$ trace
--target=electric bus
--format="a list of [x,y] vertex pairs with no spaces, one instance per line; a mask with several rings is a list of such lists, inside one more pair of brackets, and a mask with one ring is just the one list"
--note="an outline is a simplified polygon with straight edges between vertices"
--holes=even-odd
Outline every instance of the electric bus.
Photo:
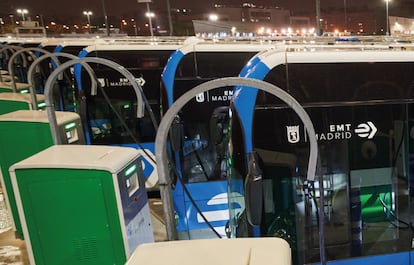
[[[227,187],[224,157],[225,145],[222,139],[215,139],[217,134],[222,135],[220,128],[224,129],[227,117],[226,110],[232,98],[233,88],[229,87],[208,92],[199,95],[185,106],[174,124],[172,131],[177,132],[181,131],[181,135],[172,135],[172,144],[174,151],[174,161],[177,170],[173,195],[177,220],[177,229],[179,238],[190,239],[226,236],[225,230],[228,220]],[[223,77],[236,76],[245,64],[252,65],[258,60],[257,56],[270,50],[283,50],[287,47],[294,49],[315,43],[319,46],[334,43],[333,39],[304,38],[296,39],[291,38],[265,39],[200,39],[192,38],[189,43],[175,52],[164,69],[162,78],[163,84],[163,112],[167,111],[169,107],[183,94],[201,83],[217,78]],[[370,47],[374,41],[380,41],[373,38],[356,43],[343,44],[338,40],[335,47],[346,46],[353,46]],[[242,199],[235,205],[243,203]],[[240,193],[234,190],[235,195]]]
[[[230,148],[227,153],[229,186],[229,206],[244,199],[246,208],[230,207],[230,237],[267,236],[282,237],[290,243],[294,264],[320,264],[321,252],[330,264],[411,264],[412,234],[410,207],[414,189],[412,172],[413,158],[414,79],[412,74],[414,70],[414,53],[410,47],[385,47],[379,44],[368,47],[348,46],[350,47],[304,46],[300,48],[280,50],[270,50],[257,56],[244,69],[239,76],[264,80],[289,93],[303,106],[314,124],[319,150],[319,165],[314,182],[307,182],[306,178],[309,155],[309,138],[302,123],[295,112],[274,96],[254,88],[244,87],[234,87],[228,134]],[[246,196],[244,188],[251,180],[247,177],[254,168],[260,184],[256,195]],[[323,235],[319,229],[320,221],[323,225]],[[321,236],[324,240],[324,246],[319,245]],[[241,190],[242,197],[233,196]],[[323,219],[319,218],[319,211],[323,211]]]
[[[151,110],[146,109],[143,118],[137,118],[137,100],[135,92],[129,81],[114,69],[98,64],[89,63],[95,73],[102,90],[98,89],[97,94],[91,91],[89,76],[85,73],[83,68],[75,68],[75,75],[78,80],[78,88],[82,90],[86,101],[87,110],[85,116],[87,121],[84,130],[86,134],[87,144],[106,144],[128,146],[139,149],[143,156],[144,169],[147,189],[152,190],[157,189],[158,181],[154,157],[154,144],[156,132],[156,125],[160,120],[160,87],[162,71],[172,53],[182,46],[183,39],[179,38],[148,40],[138,38],[131,40],[106,40],[87,47],[79,53],[79,57],[95,57],[107,59],[119,64],[134,75],[142,88]],[[122,117],[117,117],[117,113]],[[110,99],[109,103],[106,98]]]
[[[176,227],[179,239],[193,239],[217,237],[226,237],[226,225],[229,220],[229,211],[227,199],[227,183],[226,174],[223,162],[225,146],[216,134],[224,121],[226,111],[232,98],[232,88],[228,87],[200,94],[184,107],[173,123],[171,131],[171,160],[174,164],[175,169],[173,198],[177,223]],[[183,94],[203,82],[222,77],[236,76],[251,57],[262,51],[275,47],[279,42],[256,40],[200,40],[194,37],[191,42],[177,50],[170,58],[162,74],[162,108],[163,114]]]

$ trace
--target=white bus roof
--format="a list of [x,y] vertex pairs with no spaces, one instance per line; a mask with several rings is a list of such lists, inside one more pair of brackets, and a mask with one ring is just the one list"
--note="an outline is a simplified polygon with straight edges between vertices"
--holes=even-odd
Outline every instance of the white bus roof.
[[340,63],[363,62],[404,62],[413,61],[414,55],[414,50],[390,49],[386,47],[372,46],[370,49],[358,47],[351,48],[349,47],[341,47],[343,48],[333,47],[329,48],[325,47],[317,47],[314,49],[308,47],[307,49],[284,49],[286,50],[278,49],[269,50],[258,55],[261,62],[271,69],[278,65],[288,63]]
[[183,44],[186,38],[176,37],[133,37],[129,38],[97,39],[95,43],[88,46],[83,49],[89,53],[96,50],[103,51],[113,51],[120,50],[118,51],[126,50],[124,51],[133,50],[176,50],[180,48]]

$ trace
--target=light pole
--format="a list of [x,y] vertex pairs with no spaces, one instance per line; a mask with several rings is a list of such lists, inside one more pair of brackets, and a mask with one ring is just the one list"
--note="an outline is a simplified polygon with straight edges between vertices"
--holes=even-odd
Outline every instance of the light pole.
[[133,19],[132,17],[131,22],[133,22],[133,24],[135,35],[136,37],[138,35],[137,30],[137,26],[136,22],[134,18]]
[[36,18],[39,19],[39,24],[40,22],[41,27],[44,27],[44,22],[43,15],[36,15]]
[[109,27],[108,16],[106,11],[105,2],[106,1],[102,0],[101,3],[102,3],[102,7],[105,20],[106,33],[109,38],[110,35],[110,31]]
[[167,0],[167,6],[168,16],[169,26],[170,34],[168,35],[172,36],[173,34],[173,27],[171,13],[170,0]]
[[320,5],[320,0],[315,0],[316,12],[316,31],[318,36],[321,36],[322,34],[321,22]]
[[137,0],[138,3],[146,3],[147,9],[147,11],[145,15],[148,17],[149,21],[150,32],[151,38],[153,35],[152,21],[152,17],[156,16],[150,11],[149,3],[153,2],[151,1],[153,0]]
[[389,2],[392,0],[385,0],[386,6],[386,35],[388,36],[390,35],[389,28],[389,8],[388,10]]
[[147,16],[149,20],[149,25],[151,38],[153,36],[153,32],[152,19],[155,15],[154,13],[150,11],[149,4],[148,2],[147,5],[147,9],[146,16]]
[[92,11],[83,11],[83,14],[87,16],[88,24],[88,32],[91,33],[91,29],[90,16],[92,15]]
[[3,18],[0,18],[0,32],[1,34],[4,33],[4,22]]
[[346,0],[344,0],[344,33],[347,29],[348,20],[347,15],[347,5]]
[[21,14],[22,18],[22,21],[25,21],[25,14],[28,14],[28,10],[26,9],[17,9],[17,13]]
[[120,27],[121,25],[121,31],[122,33],[125,29],[127,25],[127,23],[125,19],[122,19],[121,22]]

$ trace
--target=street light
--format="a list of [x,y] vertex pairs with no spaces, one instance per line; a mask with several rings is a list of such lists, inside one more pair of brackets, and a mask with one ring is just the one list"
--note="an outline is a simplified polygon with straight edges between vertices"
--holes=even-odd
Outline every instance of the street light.
[[152,22],[152,18],[156,16],[155,15],[153,12],[150,12],[149,6],[147,2],[147,11],[145,15],[146,15],[146,18],[147,16],[149,20],[150,34],[152,38],[153,35],[153,29]]
[[218,21],[218,15],[216,14],[210,14],[209,16],[209,20],[214,22]]
[[147,8],[147,11],[145,15],[148,17],[149,21],[150,33],[151,37],[153,36],[152,21],[152,17],[156,16],[150,11],[149,3],[153,2],[151,1],[153,0],[137,0],[138,3],[145,3]]
[[83,11],[83,14],[87,16],[88,24],[88,29],[89,33],[91,33],[91,29],[90,16],[92,15],[92,11]]
[[146,11],[145,16],[149,18],[154,18],[155,16],[156,15],[152,12],[147,12]]
[[127,23],[125,19],[122,19],[121,22],[120,27],[121,25],[121,32],[125,30],[123,29],[126,28],[127,24]]
[[133,24],[135,35],[138,35],[137,30],[137,26],[136,22],[134,18],[133,19],[132,17],[131,22],[133,22]]
[[17,9],[17,13],[21,14],[22,18],[22,21],[25,21],[25,14],[28,14],[28,10],[26,9]]
[[40,24],[43,28],[44,26],[44,22],[43,15],[39,14],[41,15],[36,15],[36,18],[40,20]]
[[392,0],[385,0],[386,6],[386,35],[388,36],[390,35],[389,28],[389,13],[388,8],[389,2]]

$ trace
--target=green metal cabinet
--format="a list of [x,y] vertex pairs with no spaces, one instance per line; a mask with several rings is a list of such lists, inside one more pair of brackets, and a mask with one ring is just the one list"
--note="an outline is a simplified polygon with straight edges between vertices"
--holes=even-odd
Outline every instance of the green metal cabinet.
[[136,149],[124,147],[79,145],[55,145],[12,166],[10,172],[29,256],[30,264],[43,265],[95,265],[123,265],[137,246],[143,243],[153,242],[153,235],[140,157]]
[[[19,110],[8,114],[0,115],[0,166],[1,170],[0,179],[6,195],[6,201],[12,215],[14,223],[14,227],[17,237],[23,237],[20,221],[18,215],[14,196],[10,180],[9,169],[10,166],[54,144],[46,111],[24,110]],[[78,114],[70,112],[56,112],[58,126],[62,135],[67,138],[67,143],[83,143],[83,135],[80,118]]]
[[[19,110],[32,110],[33,108],[33,104],[32,99],[30,94],[24,94],[8,92],[4,92],[6,93],[0,93],[0,115]],[[45,106],[44,97],[43,95],[36,95],[37,101],[37,108],[40,109],[44,109]]]
[[[30,91],[30,84],[26,83],[16,83],[16,92],[19,93],[29,93]],[[7,92],[13,92],[13,87],[11,82],[0,82],[0,93]]]

